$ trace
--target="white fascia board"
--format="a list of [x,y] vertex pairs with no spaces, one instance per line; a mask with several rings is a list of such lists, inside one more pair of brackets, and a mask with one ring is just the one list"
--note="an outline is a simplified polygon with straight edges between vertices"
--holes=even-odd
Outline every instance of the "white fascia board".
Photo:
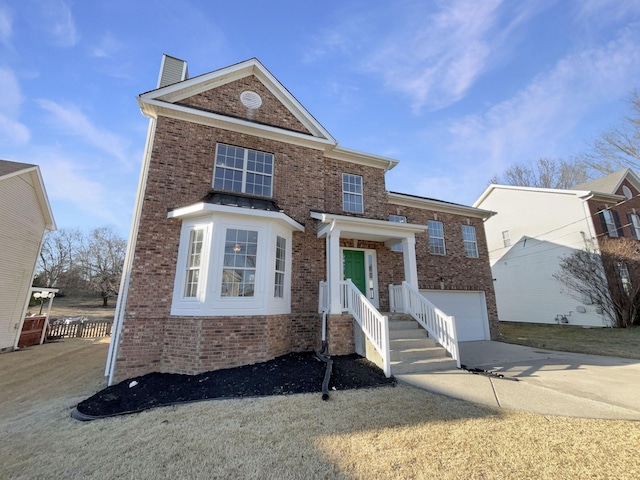
[[302,105],[256,58],[249,60],[172,85],[142,94],[140,97],[146,100],[155,99],[173,103],[214,88],[251,75],[256,75],[273,95],[282,102],[301,123],[315,135],[322,137],[334,144],[338,143],[329,133]]
[[486,219],[496,214],[496,212],[480,209],[479,208],[453,204],[432,199],[418,198],[401,194],[389,192],[388,196],[390,204],[438,211],[439,212],[460,215],[464,215],[469,217]]
[[219,213],[237,216],[248,216],[261,218],[275,220],[287,225],[293,230],[304,231],[305,227],[284,213],[264,210],[213,204],[203,202],[199,202],[191,205],[174,209],[168,212],[167,217],[170,218],[183,219],[206,215],[213,213]]
[[255,123],[222,115],[155,100],[143,100],[138,96],[138,101],[144,116],[156,119],[159,115],[200,124],[274,140],[282,141],[288,143],[324,151],[327,144],[333,145],[332,141],[327,139],[265,125]]
[[583,191],[580,198],[584,200],[593,200],[611,203],[617,203],[625,200],[626,199],[623,195],[600,193],[602,192]]
[[325,152],[325,157],[347,162],[384,169],[386,171],[390,170],[396,166],[399,162],[398,160],[349,149],[336,145],[332,148],[328,148]]
[[320,221],[322,225],[318,230],[318,238],[326,235],[333,226],[341,230],[347,230],[351,232],[366,233],[379,233],[400,238],[427,231],[428,227],[425,225],[395,222],[390,221],[348,216],[317,212],[311,212],[311,217]]
[[42,206],[43,212],[45,219],[45,228],[49,231],[53,231],[57,229],[55,221],[44,183],[40,170],[37,165],[32,172],[32,178],[35,178],[35,182],[38,184],[39,188],[36,189],[39,200]]
[[623,199],[624,197],[616,195],[610,195],[584,190],[558,189],[535,187],[501,185],[491,184],[475,202],[472,207],[476,207],[482,204],[495,190],[512,191],[520,191],[536,193],[540,193],[575,196],[579,198],[584,198],[591,195],[592,196],[616,198]]

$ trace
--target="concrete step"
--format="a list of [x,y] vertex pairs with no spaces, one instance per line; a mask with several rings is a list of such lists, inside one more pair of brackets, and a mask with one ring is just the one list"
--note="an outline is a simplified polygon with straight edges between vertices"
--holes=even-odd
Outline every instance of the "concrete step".
[[424,337],[417,338],[390,338],[390,350],[398,350],[418,348],[429,348],[436,347],[436,341],[430,337]]
[[432,346],[432,347],[407,348],[400,350],[391,349],[390,354],[391,361],[406,362],[416,361],[418,360],[425,359],[446,358],[446,351],[441,347]]
[[397,320],[389,321],[389,331],[403,330],[418,329],[423,329],[415,320],[412,319],[408,320]]
[[443,358],[424,359],[409,361],[391,361],[391,371],[392,375],[396,375],[414,373],[424,373],[442,370],[453,370],[457,369],[457,365],[456,361],[448,357],[441,357]]
[[422,339],[429,338],[426,330],[422,329],[408,329],[406,330],[389,330],[389,336],[390,340],[401,339]]

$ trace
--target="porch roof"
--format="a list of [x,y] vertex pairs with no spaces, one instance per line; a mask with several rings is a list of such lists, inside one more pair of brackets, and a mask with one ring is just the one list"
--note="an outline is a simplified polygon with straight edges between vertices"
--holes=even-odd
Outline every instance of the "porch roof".
[[383,242],[389,245],[398,244],[403,238],[414,238],[415,233],[426,232],[429,228],[425,225],[394,222],[383,220],[348,216],[315,211],[311,211],[311,217],[321,222],[317,231],[317,236],[321,238],[326,236],[336,229],[340,231],[340,237],[372,241]]

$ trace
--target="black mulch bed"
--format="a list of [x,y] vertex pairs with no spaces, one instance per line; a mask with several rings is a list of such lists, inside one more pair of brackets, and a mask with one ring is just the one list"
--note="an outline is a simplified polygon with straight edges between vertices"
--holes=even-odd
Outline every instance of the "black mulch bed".
[[[155,407],[213,399],[268,396],[302,393],[318,393],[320,398],[326,365],[312,353],[300,353],[282,356],[268,362],[222,370],[212,371],[197,375],[154,373],[129,379],[105,389],[78,404],[76,410],[85,419],[98,418],[137,412]],[[329,391],[376,387],[396,384],[394,379],[385,377],[382,371],[369,361],[355,354],[332,357],[333,365]]]

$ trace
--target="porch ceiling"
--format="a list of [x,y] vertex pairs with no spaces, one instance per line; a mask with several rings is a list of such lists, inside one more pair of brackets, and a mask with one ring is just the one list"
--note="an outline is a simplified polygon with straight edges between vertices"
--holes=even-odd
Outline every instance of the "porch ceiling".
[[327,236],[333,231],[338,230],[341,238],[350,238],[360,240],[383,242],[390,245],[398,243],[405,238],[413,238],[415,233],[426,232],[428,227],[424,225],[394,222],[389,221],[333,214],[311,211],[311,217],[321,221],[316,235],[320,238]]

